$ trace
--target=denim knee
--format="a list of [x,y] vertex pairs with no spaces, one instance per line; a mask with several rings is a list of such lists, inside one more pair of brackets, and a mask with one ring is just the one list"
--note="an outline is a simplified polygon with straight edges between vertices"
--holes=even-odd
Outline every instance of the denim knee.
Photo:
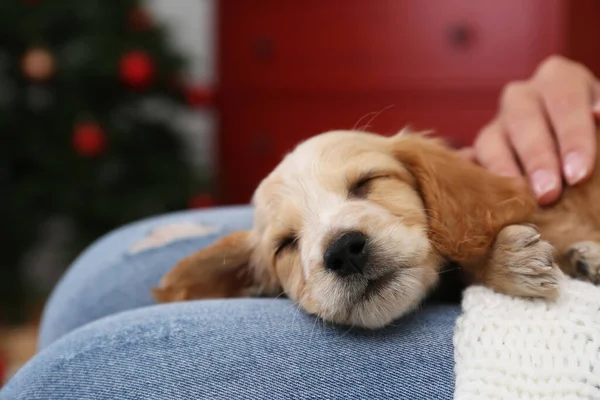
[[155,400],[201,398],[229,399],[233,398],[262,399],[362,398],[428,400],[451,399],[454,387],[452,334],[459,307],[430,306],[383,329],[368,331],[327,325],[299,311],[291,301],[280,299],[234,299],[230,300],[209,300],[151,306],[112,315],[86,325],[64,336],[42,351],[14,377],[0,394],[0,399],[108,399],[123,398]]
[[113,313],[154,304],[150,289],[157,284],[164,274],[182,258],[208,245],[222,235],[234,230],[247,229],[252,225],[252,210],[249,206],[220,208],[200,211],[187,211],[151,218],[127,225],[106,235],[90,246],[69,268],[51,295],[43,315],[40,334],[40,348],[44,347],[64,334],[84,324]]

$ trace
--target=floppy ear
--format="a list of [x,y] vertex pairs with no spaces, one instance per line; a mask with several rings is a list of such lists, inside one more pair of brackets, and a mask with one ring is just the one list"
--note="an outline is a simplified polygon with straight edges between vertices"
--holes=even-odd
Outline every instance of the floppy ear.
[[158,302],[171,302],[207,298],[221,298],[244,297],[277,290],[277,285],[272,281],[267,271],[259,271],[251,268],[251,258],[253,250],[249,231],[239,231],[230,234],[218,240],[210,246],[199,251],[181,261],[163,277],[158,287],[152,289],[153,295]]
[[473,260],[485,255],[500,230],[506,225],[529,222],[538,203],[524,180],[513,178],[497,176],[461,156],[438,139],[428,137],[418,134],[401,133],[391,138],[394,155],[412,174],[415,178],[429,218],[430,238],[432,243],[442,255],[450,259],[461,262]]

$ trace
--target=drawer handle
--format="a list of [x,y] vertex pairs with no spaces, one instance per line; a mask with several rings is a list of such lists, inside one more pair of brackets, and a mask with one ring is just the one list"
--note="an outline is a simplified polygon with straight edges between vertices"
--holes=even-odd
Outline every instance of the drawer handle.
[[448,40],[451,45],[456,48],[465,48],[469,46],[473,41],[474,37],[474,33],[472,29],[465,23],[457,23],[449,27],[447,33]]

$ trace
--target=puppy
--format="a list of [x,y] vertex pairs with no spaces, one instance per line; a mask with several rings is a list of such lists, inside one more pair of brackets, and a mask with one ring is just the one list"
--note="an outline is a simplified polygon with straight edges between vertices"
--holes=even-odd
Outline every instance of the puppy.
[[438,139],[404,131],[392,137],[353,131],[334,131],[316,136],[298,145],[259,185],[253,197],[254,225],[252,230],[232,233],[183,260],[170,271],[153,291],[155,298],[161,302],[208,298],[286,295],[307,312],[334,323],[372,328],[381,327],[414,309],[437,285],[442,268],[449,262],[458,263],[466,282],[481,284],[506,295],[550,299],[556,298],[563,273],[600,284],[600,203],[593,200],[600,192],[600,173],[597,168],[588,182],[566,190],[560,202],[548,208],[538,208],[536,200],[524,180],[494,175],[464,159]]

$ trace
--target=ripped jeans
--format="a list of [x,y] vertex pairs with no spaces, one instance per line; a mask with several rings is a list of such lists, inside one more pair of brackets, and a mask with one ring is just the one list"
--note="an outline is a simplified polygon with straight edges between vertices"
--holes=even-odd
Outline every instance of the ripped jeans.
[[452,333],[460,310],[458,305],[428,305],[382,330],[368,331],[335,327],[306,315],[286,299],[244,299],[208,300],[156,305],[149,290],[183,257],[213,242],[216,238],[233,230],[246,229],[252,224],[251,207],[232,207],[201,211],[187,211],[148,219],[123,227],[98,240],[73,263],[52,294],[43,315],[38,354],[16,374],[0,392],[0,400],[17,399],[91,399],[346,399],[355,398],[428,400],[451,399],[454,387]]

